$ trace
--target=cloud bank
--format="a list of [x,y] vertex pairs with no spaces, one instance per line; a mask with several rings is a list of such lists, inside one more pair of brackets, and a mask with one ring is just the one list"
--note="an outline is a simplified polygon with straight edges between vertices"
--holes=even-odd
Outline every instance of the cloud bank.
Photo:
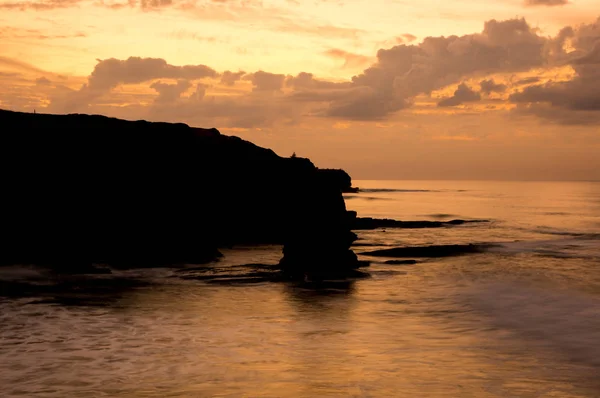
[[[123,60],[113,58],[100,60],[82,85],[75,90],[45,81],[32,81],[32,85],[48,94],[49,110],[62,113],[94,110],[105,113],[129,111],[137,117],[143,117],[144,113],[170,120],[193,120],[203,124],[242,127],[268,126],[275,122],[298,123],[305,117],[313,117],[365,121],[381,121],[410,111],[420,99],[429,97],[439,108],[450,107],[459,108],[469,104],[503,104],[514,109],[514,114],[538,117],[550,122],[587,125],[600,123],[600,18],[593,23],[564,28],[554,37],[543,36],[524,19],[492,20],[485,22],[482,32],[462,36],[428,37],[419,43],[398,45],[381,49],[371,59],[340,49],[327,50],[330,57],[367,66],[348,81],[332,81],[319,78],[308,72],[290,75],[272,73],[265,70],[250,72],[218,71],[205,64],[176,66],[160,58],[131,57]],[[554,67],[570,71],[567,78],[554,78],[548,74]],[[121,88],[135,86],[144,92],[138,99],[132,93],[128,98]],[[0,65],[23,66],[17,61],[0,57]],[[147,6],[169,5],[164,1],[146,2]],[[438,90],[446,90],[444,95],[433,98],[432,93]],[[35,73],[40,69],[25,65],[27,73]],[[510,79],[499,77],[508,75],[515,77]]]

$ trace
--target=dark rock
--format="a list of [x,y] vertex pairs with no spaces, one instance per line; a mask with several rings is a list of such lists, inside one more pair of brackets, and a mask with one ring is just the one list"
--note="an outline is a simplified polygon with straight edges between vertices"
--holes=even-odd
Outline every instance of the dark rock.
[[342,193],[355,193],[359,191],[359,189],[355,187],[352,187],[352,182],[351,178],[349,174],[343,170],[339,169],[319,169],[320,173],[327,179],[329,180],[329,184],[337,185]]
[[353,216],[351,213],[349,216],[352,220],[351,225],[351,230],[371,230],[381,228],[401,228],[410,229],[433,228],[438,228],[461,225],[471,223],[475,223],[488,222],[488,220],[462,220],[440,221],[402,221],[390,219],[364,218],[357,218],[355,211]]
[[384,257],[395,257],[399,258],[408,257],[428,257],[432,258],[457,256],[475,253],[480,253],[490,248],[496,246],[491,244],[468,244],[464,245],[440,245],[424,246],[406,247],[378,250],[369,252],[361,253],[361,255]]
[[[342,170],[318,170],[307,158],[281,158],[272,151],[235,137],[222,135],[215,129],[191,128],[184,124],[154,123],[143,121],[126,121],[101,116],[28,114],[0,110],[0,169],[4,202],[0,211],[4,240],[0,264],[38,264],[67,272],[88,269],[90,263],[82,254],[84,245],[91,245],[92,263],[123,267],[157,266],[183,263],[204,264],[221,256],[217,247],[246,243],[283,243],[285,252],[280,266],[293,274],[331,270],[355,269],[358,265],[356,255],[348,248],[357,236],[351,232],[341,191],[352,183]],[[82,205],[91,199],[91,209]]]
[[415,260],[389,260],[384,262],[386,263],[384,264],[393,265],[413,265],[419,263]]

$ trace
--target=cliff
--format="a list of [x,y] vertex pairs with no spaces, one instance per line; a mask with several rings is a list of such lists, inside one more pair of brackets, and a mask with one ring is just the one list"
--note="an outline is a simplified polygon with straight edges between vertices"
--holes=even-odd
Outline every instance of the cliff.
[[359,266],[356,257],[349,248],[354,239],[341,191],[351,185],[344,172],[319,170],[306,158],[281,158],[273,152],[236,137],[222,135],[215,129],[200,129],[178,124],[125,121],[101,116],[28,114],[0,110],[0,162],[4,204],[0,210],[4,240],[0,263],[43,263],[56,269],[73,271],[90,267],[83,247],[89,247],[92,262],[128,267],[207,262],[217,257],[220,246],[238,243],[280,243],[284,245],[281,268],[292,275],[317,274],[350,270]]

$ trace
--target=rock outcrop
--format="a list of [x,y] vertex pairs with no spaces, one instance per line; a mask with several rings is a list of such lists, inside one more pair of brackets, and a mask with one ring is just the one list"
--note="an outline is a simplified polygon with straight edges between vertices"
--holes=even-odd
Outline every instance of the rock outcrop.
[[426,221],[422,220],[416,221],[404,221],[389,219],[382,219],[366,217],[362,218],[356,216],[356,212],[349,211],[349,216],[352,220],[351,225],[351,230],[371,230],[381,228],[417,229],[450,227],[474,223],[482,223],[489,222],[489,220],[464,220],[458,219],[447,221]]
[[91,246],[92,263],[108,263],[115,266],[152,266],[179,263],[202,263],[217,258],[219,246],[241,243],[284,243],[282,269],[293,275],[351,270],[358,266],[356,256],[349,248],[356,236],[352,233],[341,191],[351,185],[339,171],[318,170],[307,158],[281,158],[272,151],[235,137],[222,135],[215,129],[199,129],[180,124],[125,121],[101,116],[79,115],[48,115],[0,111],[0,147],[3,206],[0,210],[4,240],[0,263],[44,263],[56,269],[71,270],[90,266],[82,248]]
[[483,244],[465,244],[443,245],[420,246],[404,247],[385,249],[361,253],[361,255],[378,257],[401,258],[411,257],[430,258],[451,257],[484,252],[489,249],[497,246],[498,245],[482,243]]

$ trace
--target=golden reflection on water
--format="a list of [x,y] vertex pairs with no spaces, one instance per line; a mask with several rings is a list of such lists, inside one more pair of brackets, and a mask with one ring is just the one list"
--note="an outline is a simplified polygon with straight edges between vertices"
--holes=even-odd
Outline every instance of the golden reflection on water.
[[[341,396],[480,397],[512,396],[527,397],[551,396],[570,397],[594,397],[593,367],[564,360],[558,353],[542,344],[538,347],[506,330],[497,329],[466,303],[463,294],[467,286],[456,287],[432,278],[433,271],[402,276],[406,280],[399,280],[390,270],[372,279],[326,290],[309,289],[290,284],[234,287],[172,287],[182,296],[193,293],[184,300],[173,302],[174,291],[143,291],[130,299],[138,304],[130,311],[147,313],[148,319],[135,325],[134,329],[143,330],[145,343],[151,343],[152,350],[144,349],[134,358],[149,365],[139,376],[128,379],[133,385],[149,387],[121,392],[124,397],[135,391],[137,396],[198,396],[299,397]],[[133,359],[124,353],[126,363]]]
[[[29,306],[20,313],[24,328],[31,327],[32,311],[37,311],[44,320],[38,324],[40,340],[28,347],[18,346],[11,360],[27,361],[28,372],[19,379],[26,388],[9,390],[8,396],[52,396],[191,397],[325,397],[330,396],[385,397],[514,397],[595,397],[600,389],[594,375],[598,368],[584,362],[573,362],[556,348],[506,329],[497,327],[470,304],[472,281],[435,277],[442,267],[466,267],[469,260],[456,259],[445,265],[432,263],[420,271],[411,266],[405,274],[394,268],[379,267],[370,279],[324,289],[288,284],[265,284],[237,286],[215,286],[193,283],[178,283],[133,291],[108,307],[96,309]],[[1,378],[17,380],[4,366]],[[27,356],[36,345],[40,349],[35,356]]]
[[[580,198],[599,193],[584,185],[568,188],[546,187],[529,193],[519,184],[496,190],[472,183],[460,187],[475,192],[467,195],[448,190],[435,200],[426,196],[429,192],[415,192],[405,195],[373,192],[364,194],[377,197],[393,196],[394,200],[349,199],[348,208],[363,207],[364,213],[403,219],[434,218],[436,213],[455,214],[460,218],[493,218],[493,225],[432,230],[362,231],[360,242],[374,246],[357,247],[357,251],[396,245],[490,241],[512,242],[499,251],[454,258],[422,260],[414,265],[394,266],[376,262],[369,268],[370,278],[321,286],[271,282],[231,284],[225,281],[183,280],[173,270],[147,270],[138,272],[152,283],[124,290],[99,306],[68,306],[52,304],[24,304],[27,300],[0,299],[0,385],[4,386],[2,397],[366,397],[600,397],[600,288],[599,242],[592,237],[561,235],[563,231],[588,232],[600,213],[599,201]],[[244,271],[234,265],[277,261],[281,247],[266,247],[227,250],[226,257],[213,270],[215,274],[243,275]],[[437,191],[451,188],[437,185]],[[573,216],[552,216],[570,212]]]

